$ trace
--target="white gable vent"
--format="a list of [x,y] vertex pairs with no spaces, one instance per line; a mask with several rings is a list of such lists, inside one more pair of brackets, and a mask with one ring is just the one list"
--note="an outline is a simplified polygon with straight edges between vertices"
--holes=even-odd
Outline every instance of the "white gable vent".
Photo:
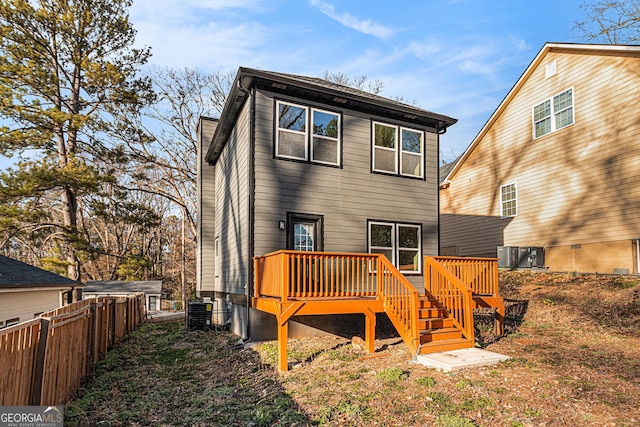
[[547,79],[555,75],[556,73],[556,60],[554,60],[552,61],[546,65],[546,77]]

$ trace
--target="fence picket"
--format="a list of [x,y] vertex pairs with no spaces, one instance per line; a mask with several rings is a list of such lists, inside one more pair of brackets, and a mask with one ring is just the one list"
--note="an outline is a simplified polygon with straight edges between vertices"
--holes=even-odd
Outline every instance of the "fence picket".
[[83,300],[42,314],[39,318],[0,330],[0,406],[59,405],[66,403],[85,379],[93,375],[96,362],[105,357],[108,348],[120,341],[127,333],[137,328],[144,320],[145,309],[143,296],[138,295],[134,297],[122,298],[98,298]]

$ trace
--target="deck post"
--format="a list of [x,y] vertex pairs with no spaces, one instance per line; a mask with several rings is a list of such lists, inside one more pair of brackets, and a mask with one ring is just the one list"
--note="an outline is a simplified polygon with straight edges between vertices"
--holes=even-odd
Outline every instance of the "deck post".
[[288,358],[287,351],[288,329],[288,319],[284,322],[278,321],[278,365],[279,371],[285,372],[288,371]]
[[376,315],[368,308],[364,308],[363,313],[365,316],[365,338],[366,346],[368,353],[375,353],[375,337]]

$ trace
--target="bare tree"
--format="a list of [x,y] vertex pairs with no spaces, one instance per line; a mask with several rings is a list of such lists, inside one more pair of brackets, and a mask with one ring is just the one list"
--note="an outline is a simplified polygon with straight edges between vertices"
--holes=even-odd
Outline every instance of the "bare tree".
[[574,22],[574,32],[577,37],[586,41],[610,44],[637,44],[640,40],[640,0],[621,0],[615,1],[602,0],[594,2],[584,2],[580,7],[585,13],[585,19]]
[[193,239],[196,235],[196,220],[197,193],[196,188],[198,140],[196,135],[200,116],[218,117],[224,106],[225,99],[233,80],[233,75],[220,73],[206,74],[194,69],[154,68],[150,74],[157,97],[157,102],[145,110],[145,118],[140,124],[152,137],[140,138],[130,146],[139,165],[147,169],[146,179],[141,186],[136,186],[137,182],[132,182],[132,188],[162,196],[183,210]]
[[325,69],[322,74],[321,78],[341,85],[351,87],[378,95],[382,90],[385,84],[380,80],[370,81],[367,76],[353,76],[340,72],[333,72]]

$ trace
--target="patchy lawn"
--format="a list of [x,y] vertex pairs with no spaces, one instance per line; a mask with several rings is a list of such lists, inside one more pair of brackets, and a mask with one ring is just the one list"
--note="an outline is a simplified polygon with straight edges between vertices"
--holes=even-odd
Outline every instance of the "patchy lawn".
[[289,340],[290,361],[298,362],[292,371],[280,374],[274,371],[277,349],[275,341],[240,347],[236,335],[211,331],[186,333],[183,324],[146,324],[101,361],[96,377],[66,405],[66,425],[85,425],[268,426],[315,425],[346,426],[428,426],[451,427],[482,426],[640,426],[640,287],[634,277],[561,275],[545,273],[501,272],[501,292],[507,299],[507,337],[494,338],[483,316],[478,316],[479,342],[490,350],[511,356],[512,360],[495,366],[444,373],[411,363],[411,356],[400,338],[377,340],[374,356],[355,350],[347,338],[333,337]]

